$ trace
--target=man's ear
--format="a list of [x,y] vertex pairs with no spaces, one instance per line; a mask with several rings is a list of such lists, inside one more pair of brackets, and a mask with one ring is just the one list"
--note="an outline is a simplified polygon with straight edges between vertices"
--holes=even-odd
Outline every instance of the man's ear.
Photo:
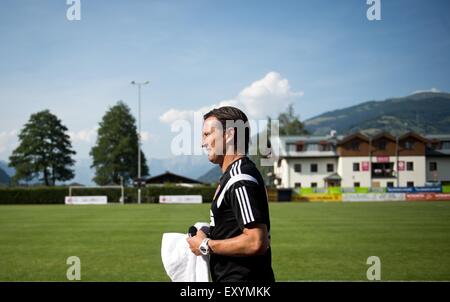
[[234,143],[234,141],[235,129],[231,127],[231,128],[226,129],[225,134],[225,142],[227,145],[231,142]]

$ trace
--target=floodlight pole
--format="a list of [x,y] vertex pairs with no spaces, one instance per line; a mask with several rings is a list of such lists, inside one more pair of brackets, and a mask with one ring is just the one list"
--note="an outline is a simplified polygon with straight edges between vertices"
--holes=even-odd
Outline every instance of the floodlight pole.
[[141,86],[149,84],[149,81],[142,82],[138,82],[132,81],[131,84],[133,85],[137,85],[138,89],[138,204],[141,204],[141,187],[140,189],[141,181]]
[[121,188],[121,199],[120,203],[123,204],[124,204],[125,200],[124,202],[124,187],[123,180],[123,176],[120,176],[121,182],[120,186]]

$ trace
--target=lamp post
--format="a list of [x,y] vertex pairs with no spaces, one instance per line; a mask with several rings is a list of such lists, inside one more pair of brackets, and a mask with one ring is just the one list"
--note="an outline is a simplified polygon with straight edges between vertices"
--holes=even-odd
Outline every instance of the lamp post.
[[131,83],[132,85],[136,85],[138,88],[138,204],[141,204],[141,190],[140,186],[141,178],[141,86],[149,84],[149,81],[141,82],[132,81]]

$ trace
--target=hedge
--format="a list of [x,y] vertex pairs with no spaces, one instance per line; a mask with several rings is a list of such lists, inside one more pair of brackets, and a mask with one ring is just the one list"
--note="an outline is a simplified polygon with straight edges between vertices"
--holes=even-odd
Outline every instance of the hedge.
[[327,189],[327,193],[330,194],[342,194],[342,190],[341,187],[328,187]]
[[314,188],[308,187],[304,187],[300,188],[300,194],[302,195],[307,194],[311,194],[315,193],[315,192]]
[[369,193],[370,191],[368,187],[355,187],[355,193]]
[[[69,195],[69,187],[33,187],[31,188],[17,187],[12,188],[0,188],[0,204],[64,204],[65,196]],[[209,186],[200,186],[191,188],[175,186],[162,186],[160,187],[143,187],[141,193],[142,203],[158,203],[160,195],[202,195],[203,202],[207,203],[212,201],[216,188]],[[104,195],[108,196],[108,202],[116,203],[120,201],[121,189],[110,189],[106,188],[102,189],[85,189],[76,189],[72,191],[72,196],[81,196]],[[137,188],[125,188],[125,203],[137,203]]]
[[52,188],[0,188],[0,204],[64,204],[64,199],[68,194],[68,188],[58,187]]

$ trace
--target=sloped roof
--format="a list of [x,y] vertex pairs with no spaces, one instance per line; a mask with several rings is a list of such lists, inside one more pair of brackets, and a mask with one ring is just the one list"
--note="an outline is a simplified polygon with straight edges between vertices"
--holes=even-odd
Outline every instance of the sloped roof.
[[203,184],[203,183],[197,180],[189,178],[184,176],[178,175],[168,171],[164,173],[147,179],[145,181],[146,184],[162,184],[167,182],[174,183],[182,183],[199,184]]
[[338,173],[334,173],[332,174],[331,174],[324,178],[324,180],[340,180],[342,179]]

